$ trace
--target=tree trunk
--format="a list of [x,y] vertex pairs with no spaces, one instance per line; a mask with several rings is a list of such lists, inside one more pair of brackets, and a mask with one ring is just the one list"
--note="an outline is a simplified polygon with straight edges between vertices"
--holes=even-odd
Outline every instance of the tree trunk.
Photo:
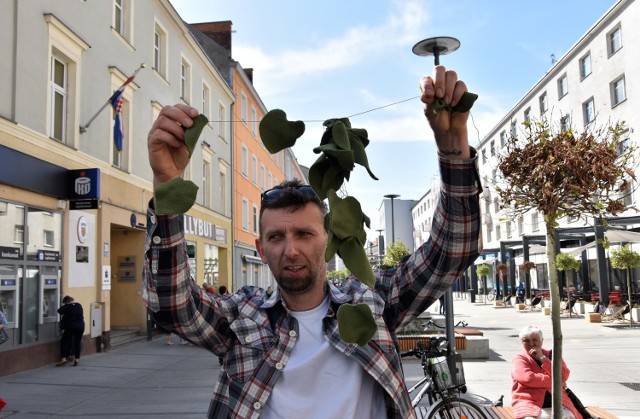
[[547,255],[549,272],[551,305],[551,315],[553,335],[552,382],[552,395],[553,419],[562,418],[562,389],[563,385],[562,380],[562,335],[560,313],[560,288],[558,282],[558,272],[556,266],[556,248],[557,234],[552,222],[547,222],[546,229]]
[[633,327],[633,313],[631,312],[632,304],[631,306],[632,301],[632,297],[631,278],[631,269],[629,266],[627,269],[627,303],[629,307],[630,311],[630,327]]

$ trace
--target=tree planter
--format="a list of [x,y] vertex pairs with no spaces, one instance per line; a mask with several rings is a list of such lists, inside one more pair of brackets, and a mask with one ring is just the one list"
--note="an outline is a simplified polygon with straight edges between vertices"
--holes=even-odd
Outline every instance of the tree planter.
[[[587,305],[583,302],[576,302],[574,306],[575,309],[578,314],[586,314],[587,310]],[[591,304],[589,304],[589,308],[591,308]]]
[[640,308],[638,307],[636,307],[631,309],[630,314],[635,322],[640,322]]

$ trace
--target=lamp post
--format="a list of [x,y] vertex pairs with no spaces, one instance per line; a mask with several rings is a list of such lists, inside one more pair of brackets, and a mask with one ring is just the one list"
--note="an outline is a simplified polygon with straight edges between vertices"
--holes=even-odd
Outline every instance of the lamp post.
[[[434,65],[437,66],[441,63],[439,59],[440,55],[445,55],[456,50],[460,47],[460,43],[458,39],[451,37],[431,37],[423,40],[415,44],[411,51],[418,56],[434,56]],[[455,351],[455,340],[453,316],[454,316],[453,307],[453,299],[452,290],[450,289],[445,292],[445,313],[446,335],[448,343],[448,348],[451,353]],[[392,215],[393,213],[393,205],[392,207]]]
[[381,266],[382,264],[385,248],[384,238],[382,234],[382,232],[385,230],[381,229],[377,229],[378,235],[378,253],[379,265]]
[[388,198],[391,200],[391,229],[392,233],[391,238],[392,238],[391,243],[393,244],[395,241],[395,233],[394,226],[395,228],[394,215],[394,199],[399,197],[401,195],[397,194],[388,194],[383,197]]

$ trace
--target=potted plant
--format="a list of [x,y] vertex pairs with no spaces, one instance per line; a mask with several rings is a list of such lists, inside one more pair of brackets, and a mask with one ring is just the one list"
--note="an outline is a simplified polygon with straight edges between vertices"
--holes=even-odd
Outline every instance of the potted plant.
[[[612,267],[616,269],[622,269],[626,270],[627,278],[627,290],[628,300],[627,304],[631,304],[631,300],[630,296],[633,295],[631,280],[631,269],[635,268],[640,266],[640,254],[637,252],[631,249],[629,243],[621,248],[613,250],[610,258]],[[630,319],[631,317],[630,325],[632,328],[634,315],[638,318],[639,312],[638,308],[633,308],[631,307]]]
[[[476,273],[480,279],[481,282],[484,295],[486,295],[486,276],[489,274],[490,270],[489,266],[486,264],[481,264],[476,267]],[[486,299],[482,301],[486,302]]]
[[[576,270],[580,268],[580,262],[575,257],[568,253],[558,253],[556,256],[556,266],[558,271],[564,271],[568,272]],[[567,284],[561,284],[564,288],[566,292],[566,298],[567,296],[566,304],[570,306],[571,304],[571,296],[569,292],[568,281],[566,277]],[[582,314],[584,314],[584,307],[582,307]],[[569,315],[571,318],[571,311],[569,308]]]

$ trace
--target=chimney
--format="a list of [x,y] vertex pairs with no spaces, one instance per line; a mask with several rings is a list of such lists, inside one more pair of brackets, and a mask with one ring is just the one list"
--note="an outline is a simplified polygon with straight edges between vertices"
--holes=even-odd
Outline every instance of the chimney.
[[209,22],[190,24],[193,27],[213,40],[219,45],[229,51],[229,56],[232,56],[231,52],[232,48],[232,21],[226,20],[228,21]]
[[252,84],[253,84],[253,75],[254,69],[252,68],[247,68],[243,70]]

